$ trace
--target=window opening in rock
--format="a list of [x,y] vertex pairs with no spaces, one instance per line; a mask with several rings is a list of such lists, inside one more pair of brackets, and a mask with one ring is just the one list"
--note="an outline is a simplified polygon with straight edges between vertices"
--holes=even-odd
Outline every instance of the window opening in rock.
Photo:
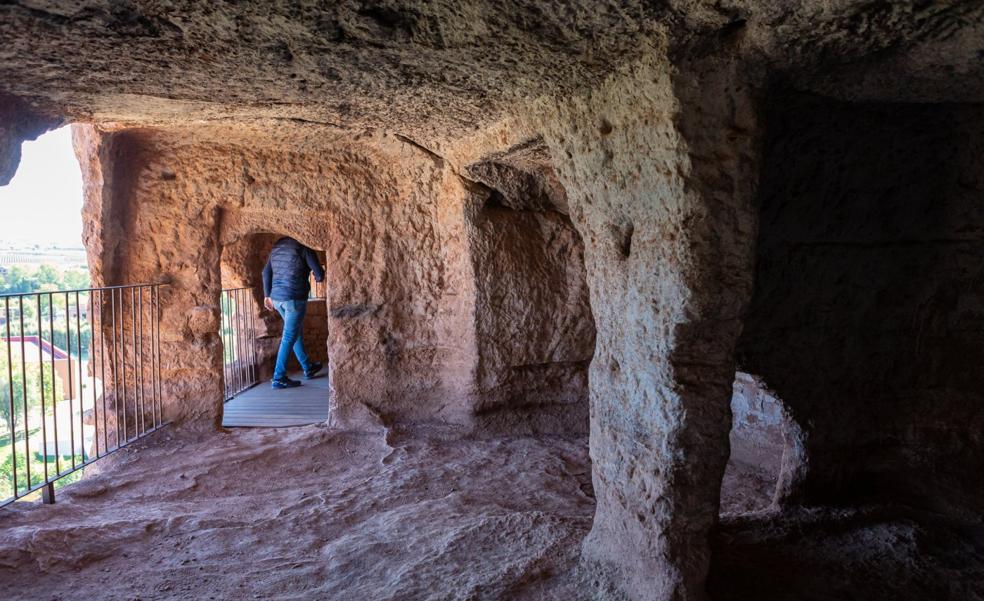
[[[74,150],[71,127],[66,125],[22,144],[19,166],[9,184],[0,188],[0,295],[4,295],[0,303],[0,503],[14,496],[15,489],[21,500],[33,501],[41,495],[40,489],[32,493],[24,481],[37,483],[44,465],[50,473],[62,473],[92,458],[96,430],[91,411],[101,397],[102,380],[90,372],[90,350],[92,343],[90,277],[82,236],[83,187],[80,165]],[[80,468],[53,482],[56,488],[81,479],[84,470]],[[54,291],[73,291],[56,294],[31,294]]]
[[758,377],[740,371],[736,373],[731,401],[732,417],[732,427],[730,435],[731,452],[722,484],[721,497],[721,515],[733,515],[767,510],[773,505],[784,462],[794,459],[793,454],[784,458],[788,439],[793,436],[794,431],[782,402]]

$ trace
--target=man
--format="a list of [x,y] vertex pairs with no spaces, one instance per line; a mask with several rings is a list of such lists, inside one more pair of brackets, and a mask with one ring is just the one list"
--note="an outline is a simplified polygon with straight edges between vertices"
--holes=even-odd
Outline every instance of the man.
[[262,273],[264,292],[264,304],[268,309],[277,311],[285,321],[271,387],[277,389],[298,387],[302,383],[287,377],[286,365],[292,349],[300,364],[306,379],[314,378],[324,366],[319,362],[311,362],[304,349],[301,331],[310,291],[309,276],[312,271],[317,282],[323,282],[325,276],[314,251],[291,238],[285,237],[278,240],[273,247]]

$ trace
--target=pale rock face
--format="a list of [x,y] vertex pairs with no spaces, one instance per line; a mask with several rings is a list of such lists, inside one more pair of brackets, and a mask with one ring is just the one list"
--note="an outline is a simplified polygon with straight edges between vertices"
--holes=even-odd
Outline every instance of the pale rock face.
[[597,506],[593,527],[584,544],[584,558],[604,577],[601,586],[621,589],[635,599],[700,598],[708,562],[706,532],[717,519],[720,482],[728,455],[729,403],[734,366],[731,352],[740,328],[739,316],[751,290],[750,265],[755,220],[750,206],[755,184],[741,170],[754,169],[754,123],[739,123],[749,99],[731,88],[735,75],[729,63],[701,65],[704,86],[712,86],[722,95],[710,102],[694,96],[686,82],[675,82],[662,62],[654,61],[620,74],[582,100],[558,107],[557,126],[545,135],[558,159],[558,173],[569,192],[571,214],[584,239],[592,242],[586,249],[586,264],[598,337],[590,374],[592,413],[590,438]]

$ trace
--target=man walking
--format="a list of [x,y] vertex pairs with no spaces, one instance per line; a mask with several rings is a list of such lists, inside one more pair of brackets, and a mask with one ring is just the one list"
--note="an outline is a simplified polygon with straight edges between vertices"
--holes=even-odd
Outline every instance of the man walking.
[[314,251],[291,238],[285,237],[278,240],[273,247],[262,273],[264,292],[264,304],[268,309],[277,311],[285,321],[271,387],[277,389],[298,387],[302,383],[287,377],[286,365],[292,349],[300,364],[306,379],[314,378],[323,367],[320,362],[311,362],[304,349],[301,331],[310,292],[309,276],[312,271],[317,282],[323,282],[325,275]]

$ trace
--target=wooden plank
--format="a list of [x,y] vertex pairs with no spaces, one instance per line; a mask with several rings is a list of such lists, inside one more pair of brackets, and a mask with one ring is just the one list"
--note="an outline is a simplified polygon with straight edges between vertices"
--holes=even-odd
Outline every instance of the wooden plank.
[[306,381],[299,387],[288,389],[271,389],[268,382],[261,383],[241,393],[226,403],[224,408],[223,427],[283,427],[298,426],[321,423],[328,419],[330,387],[327,376]]

